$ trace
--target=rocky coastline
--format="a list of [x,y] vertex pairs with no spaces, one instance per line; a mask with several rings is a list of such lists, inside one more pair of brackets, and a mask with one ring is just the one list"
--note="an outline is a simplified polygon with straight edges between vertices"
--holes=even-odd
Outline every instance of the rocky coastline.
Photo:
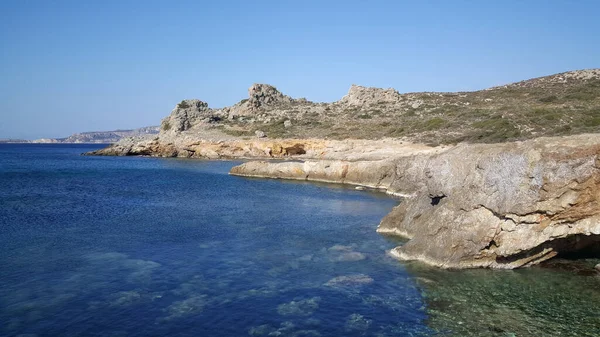
[[417,260],[442,268],[473,268],[480,267],[510,269],[534,265],[562,254],[584,253],[598,254],[600,241],[600,135],[580,135],[568,137],[543,138],[522,142],[485,145],[464,144],[437,152],[418,153],[408,156],[375,161],[352,161],[336,160],[275,163],[264,161],[246,163],[232,168],[231,174],[240,176],[332,182],[363,186],[384,190],[389,193],[406,197],[399,205],[383,219],[377,230],[381,233],[400,236],[409,239],[407,243],[392,250],[391,255],[404,260]]
[[[409,241],[390,251],[390,255],[403,260],[416,260],[442,268],[492,268],[509,269],[532,266],[558,256],[578,254],[600,256],[600,128],[600,85],[600,69],[556,75],[489,89],[495,95],[511,93],[510,105],[518,101],[517,96],[523,93],[523,102],[530,102],[532,93],[543,93],[560,88],[589,88],[585,109],[577,116],[548,115],[534,106],[541,119],[557,118],[564,136],[547,137],[526,125],[516,134],[513,129],[503,129],[503,119],[509,120],[510,114],[482,119],[480,110],[475,110],[477,121],[462,130],[464,136],[475,135],[480,139],[503,132],[510,137],[486,144],[462,142],[440,144],[426,144],[417,141],[440,133],[432,132],[437,124],[429,121],[426,130],[407,137],[345,137],[338,139],[318,136],[324,126],[321,121],[340,117],[348,108],[377,106],[384,115],[397,113],[403,118],[412,114],[421,119],[418,111],[424,103],[410,101],[415,94],[400,94],[392,89],[379,89],[354,86],[342,100],[329,104],[315,103],[283,95],[272,86],[256,84],[249,89],[249,98],[231,107],[212,110],[201,100],[184,100],[162,121],[160,134],[126,138],[88,155],[133,155],[209,159],[255,159],[233,168],[230,173],[237,176],[303,180],[347,184],[377,189],[402,197],[402,201],[380,222],[377,232],[404,237]],[[350,130],[356,122],[371,128],[373,121],[363,113],[355,120],[344,122]],[[547,100],[568,110],[561,97]],[[308,127],[307,118],[313,118],[310,130],[298,130],[299,125]],[[498,106],[493,109],[504,111],[513,105]],[[472,133],[481,126],[488,128],[482,133]],[[546,104],[544,95],[537,104]],[[452,97],[470,97],[469,93]]]

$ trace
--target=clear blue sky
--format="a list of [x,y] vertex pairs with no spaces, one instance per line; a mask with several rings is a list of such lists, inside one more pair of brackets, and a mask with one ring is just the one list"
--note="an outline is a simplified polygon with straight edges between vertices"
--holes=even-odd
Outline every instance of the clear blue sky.
[[165,1],[52,1],[2,0],[0,8],[0,138],[61,137],[77,132],[157,125],[182,98],[197,98],[208,102],[212,108],[230,105],[247,96],[247,88],[254,82],[273,84],[286,94],[316,101],[333,101],[341,98],[352,84],[395,88],[401,92],[474,90],[569,70],[600,67],[600,1],[536,1],[353,1]]

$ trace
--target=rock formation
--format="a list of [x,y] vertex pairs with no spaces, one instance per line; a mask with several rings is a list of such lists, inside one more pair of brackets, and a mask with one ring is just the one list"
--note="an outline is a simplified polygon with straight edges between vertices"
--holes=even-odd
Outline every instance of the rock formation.
[[412,143],[441,144],[449,145],[463,142],[494,143],[548,136],[600,132],[600,69],[589,69],[558,74],[474,92],[444,93],[427,92],[417,93],[400,93],[393,89],[371,88],[353,85],[341,100],[330,103],[318,103],[288,97],[269,84],[253,84],[248,90],[248,97],[231,106],[217,109],[209,108],[207,103],[196,99],[184,100],[177,104],[169,116],[162,121],[161,132],[157,141],[161,147],[174,146],[181,149],[189,144],[208,139],[218,141],[242,137],[255,137],[257,130],[269,138],[374,139],[392,138]]
[[397,103],[403,100],[402,96],[399,92],[392,88],[386,89],[374,88],[359,86],[353,84],[346,95],[337,103],[342,104],[347,104],[355,106],[367,106],[376,104]]
[[[306,162],[249,162],[231,170],[233,175],[323,181],[369,186],[407,197],[380,224],[378,232],[404,236],[411,240],[390,252],[400,259],[414,259],[445,268],[489,267],[494,268],[515,268],[536,264],[563,253],[594,251],[600,241],[600,176],[600,70],[592,69],[553,75],[480,91],[456,93],[399,93],[393,89],[370,88],[353,85],[346,96],[334,103],[316,103],[287,96],[268,84],[253,84],[248,91],[249,97],[230,107],[211,109],[201,100],[183,100],[162,123],[159,135],[126,138],[107,148],[90,153],[96,155],[140,155],[213,159],[234,158],[274,158],[303,160]],[[568,137],[539,138],[546,135],[572,135]]]
[[212,110],[208,108],[208,104],[197,99],[191,99],[187,100],[183,100],[179,103],[178,103],[169,116],[162,120],[161,125],[161,132],[180,132],[188,130],[193,126],[201,122],[209,122],[212,112]]
[[418,260],[443,268],[470,268],[474,267],[515,268],[533,265],[563,253],[591,252],[599,254],[600,234],[600,135],[582,135],[562,138],[544,138],[523,142],[487,145],[460,145],[435,154],[423,154],[386,160],[350,162],[346,161],[288,163],[249,162],[233,168],[231,173],[235,175],[326,181],[361,185],[385,189],[389,192],[407,196],[380,224],[378,232],[402,236],[410,239],[406,244],[392,250],[391,254],[401,259]]

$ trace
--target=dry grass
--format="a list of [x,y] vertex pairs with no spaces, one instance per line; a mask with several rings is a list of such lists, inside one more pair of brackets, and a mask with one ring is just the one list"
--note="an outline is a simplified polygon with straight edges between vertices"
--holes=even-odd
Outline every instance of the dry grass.
[[[524,86],[510,86],[474,92],[456,93],[421,93],[403,94],[406,102],[422,102],[416,109],[410,104],[394,104],[380,103],[370,106],[352,107],[333,104],[316,104],[296,105],[289,109],[281,108],[277,110],[278,117],[266,124],[228,121],[235,128],[225,132],[232,134],[250,136],[257,130],[265,131],[270,138],[306,137],[333,138],[337,139],[352,138],[375,139],[391,137],[435,144],[444,144],[462,142],[474,142],[493,143],[527,139],[541,136],[568,135],[600,131],[600,80],[589,80],[565,84],[535,85],[534,81]],[[292,127],[285,128],[283,122],[288,119],[292,121]]]

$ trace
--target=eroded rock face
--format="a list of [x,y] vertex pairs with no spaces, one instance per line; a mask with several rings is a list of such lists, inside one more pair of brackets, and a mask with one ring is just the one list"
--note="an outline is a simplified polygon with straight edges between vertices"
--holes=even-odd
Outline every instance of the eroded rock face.
[[406,244],[392,250],[390,254],[401,259],[418,260],[443,268],[470,268],[474,267],[515,268],[536,264],[560,254],[588,250],[600,244],[600,135],[581,135],[561,138],[544,138],[523,142],[487,145],[460,145],[438,154],[425,154],[380,161],[344,162],[266,163],[247,163],[232,169],[232,174],[268,177],[314,180],[358,184],[386,189],[390,192],[409,196],[381,221],[378,232],[404,236],[410,239]]
[[292,98],[283,94],[274,87],[274,86],[266,84],[253,84],[248,90],[249,99],[248,100],[249,105],[256,109],[265,106],[283,104],[288,104],[293,102]]
[[244,117],[258,117],[259,112],[264,112],[276,108],[286,107],[295,102],[301,102],[300,100],[296,100],[282,93],[273,86],[268,84],[259,84],[255,83],[248,90],[248,98],[243,100],[235,105],[230,107],[227,107],[221,110],[227,115],[230,120],[241,116]]
[[386,89],[367,87],[356,85],[353,84],[347,94],[337,103],[347,104],[357,106],[367,106],[375,104],[390,103],[396,103],[402,100],[402,96],[394,89],[390,88]]
[[[381,223],[378,231],[395,233],[411,238],[407,244],[392,251],[392,255],[405,259],[423,260],[434,265],[453,268],[480,267],[513,268],[535,264],[563,253],[580,250],[600,241],[600,175],[598,161],[600,153],[600,140],[597,134],[567,138],[539,139],[527,142],[490,145],[463,145],[436,156],[416,159],[409,163],[401,160],[397,167],[398,178],[391,188],[411,189],[415,197],[398,206]],[[405,181],[414,182],[412,186],[407,186]]]
[[184,100],[177,104],[169,116],[162,120],[161,125],[161,133],[176,132],[184,131],[206,119],[210,119],[212,112],[207,103],[204,102],[197,99],[190,99],[188,100]]

